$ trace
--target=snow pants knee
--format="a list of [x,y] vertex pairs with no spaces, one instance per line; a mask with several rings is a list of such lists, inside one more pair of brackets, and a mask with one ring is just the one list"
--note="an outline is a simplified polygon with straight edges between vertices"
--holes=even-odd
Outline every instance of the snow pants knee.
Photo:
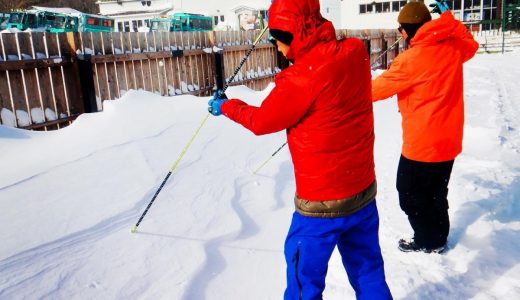
[[381,253],[378,236],[379,219],[375,200],[350,216],[331,218],[305,217],[295,211],[285,244],[285,255],[287,266],[287,286],[284,296],[284,300],[295,300],[302,299],[307,300],[322,299],[322,293],[324,289],[329,260],[335,247],[337,246],[350,282],[355,291],[357,299],[393,299],[385,279],[383,259]]
[[446,244],[450,225],[448,211],[449,206],[447,197],[448,193],[448,185],[454,161],[429,163],[410,160],[403,156],[401,156],[398,168],[396,185],[399,195],[399,199],[401,208],[407,215],[411,226],[414,231],[414,240],[416,244],[426,248],[435,248]]

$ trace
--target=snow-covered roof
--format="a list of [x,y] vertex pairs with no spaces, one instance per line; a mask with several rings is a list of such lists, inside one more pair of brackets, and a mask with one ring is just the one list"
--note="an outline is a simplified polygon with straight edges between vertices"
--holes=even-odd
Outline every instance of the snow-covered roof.
[[54,7],[49,7],[33,6],[32,8],[35,10],[48,11],[50,12],[63,14],[68,15],[78,16],[82,14],[82,12],[75,9],[63,7],[62,8]]
[[156,10],[152,10],[134,11],[127,11],[118,13],[108,14],[103,14],[106,16],[115,17],[120,16],[124,16],[143,15],[148,15],[152,14],[157,15],[168,14],[173,10],[171,9],[160,9]]
[[232,11],[236,14],[241,12],[248,11],[258,11],[267,8],[258,8],[242,5],[240,5],[230,10]]

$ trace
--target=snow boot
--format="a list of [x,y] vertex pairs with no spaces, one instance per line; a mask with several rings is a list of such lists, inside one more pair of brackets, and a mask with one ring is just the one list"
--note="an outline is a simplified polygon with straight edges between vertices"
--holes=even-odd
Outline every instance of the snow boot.
[[447,244],[438,247],[432,248],[430,248],[422,247],[416,244],[413,238],[409,240],[401,239],[400,239],[398,243],[398,248],[403,252],[417,252],[432,253],[436,253],[440,254],[444,252],[447,248]]

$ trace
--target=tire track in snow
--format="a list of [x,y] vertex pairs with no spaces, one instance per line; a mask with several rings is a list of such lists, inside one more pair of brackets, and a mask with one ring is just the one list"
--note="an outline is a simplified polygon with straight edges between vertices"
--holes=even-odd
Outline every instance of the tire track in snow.
[[206,255],[206,259],[190,280],[189,286],[186,289],[182,299],[188,300],[201,299],[206,299],[207,288],[212,280],[219,274],[223,272],[227,267],[226,260],[220,249],[229,247],[225,245],[228,242],[234,242],[251,237],[259,232],[259,227],[252,217],[244,210],[240,204],[243,188],[252,181],[238,178],[234,180],[234,189],[235,193],[230,202],[234,212],[238,217],[240,221],[239,228],[235,231],[215,238],[204,243],[204,251]]
[[[487,102],[488,109],[478,116],[471,125],[484,126],[491,123],[492,129],[496,129],[497,138],[499,142],[498,157],[491,161],[485,157],[472,155],[465,157],[465,165],[473,167],[464,169],[460,177],[465,181],[467,186],[475,188],[467,191],[476,198],[466,201],[456,212],[448,241],[450,250],[442,260],[448,271],[440,282],[427,282],[418,286],[409,292],[403,299],[439,298],[462,299],[478,298],[486,295],[495,288],[497,283],[513,269],[520,264],[520,258],[515,254],[519,246],[520,230],[518,232],[520,207],[520,169],[510,164],[513,156],[519,153],[518,136],[517,129],[519,125],[520,115],[519,107],[515,105],[506,85],[508,74],[516,74],[511,70],[503,70],[496,72],[493,65],[485,68],[478,68],[479,72],[490,74],[488,81],[483,82],[484,86],[473,84],[482,88],[488,87],[491,95],[491,101]],[[468,252],[467,258],[454,260],[453,257],[464,257],[459,252]],[[519,284],[511,284],[509,291],[518,290]],[[470,271],[460,272],[461,269]],[[452,257],[451,252],[456,252]]]
[[[90,227],[70,234],[55,240],[24,251],[4,259],[0,261],[0,299],[13,299],[9,296],[16,296],[19,289],[23,289],[25,285],[40,281],[44,274],[50,273],[55,269],[69,271],[73,272],[74,268],[66,267],[62,265],[81,264],[82,259],[86,258],[90,252],[90,248],[93,243],[114,233],[123,229],[130,231],[131,225],[136,221],[144,206],[149,201],[155,190],[151,189],[132,208],[106,219]],[[36,272],[32,271],[35,269],[39,270]],[[24,270],[31,270],[25,273]]]
[[501,72],[497,72],[492,67],[489,70],[495,80],[498,99],[497,107],[499,111],[497,115],[502,124],[501,129],[501,142],[502,146],[508,145],[516,154],[520,153],[520,145],[517,144],[515,140],[518,134],[516,127],[520,124],[514,124],[514,120],[520,115],[520,111],[513,101],[509,93]]

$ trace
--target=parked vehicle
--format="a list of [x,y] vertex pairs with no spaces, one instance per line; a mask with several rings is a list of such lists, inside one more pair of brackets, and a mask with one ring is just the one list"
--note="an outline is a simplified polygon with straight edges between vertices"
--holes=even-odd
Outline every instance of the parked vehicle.
[[108,17],[83,13],[72,9],[43,9],[39,8],[25,11],[19,11],[10,13],[6,28],[8,29],[15,28],[22,31],[29,29],[36,31],[59,32],[110,32],[114,31],[114,19]]
[[8,20],[6,28],[9,29],[17,29],[21,31],[29,29],[41,29],[43,32],[45,29],[45,12],[41,11],[33,10],[28,10],[26,11],[17,11],[11,12]]
[[0,30],[3,30],[7,28],[7,23],[9,19],[10,15],[10,13],[2,12],[0,12]]
[[198,14],[182,13],[176,13],[171,16],[167,17],[155,18],[151,19],[150,31],[168,32],[179,31],[209,31],[213,30],[213,19],[211,16],[207,16]]

